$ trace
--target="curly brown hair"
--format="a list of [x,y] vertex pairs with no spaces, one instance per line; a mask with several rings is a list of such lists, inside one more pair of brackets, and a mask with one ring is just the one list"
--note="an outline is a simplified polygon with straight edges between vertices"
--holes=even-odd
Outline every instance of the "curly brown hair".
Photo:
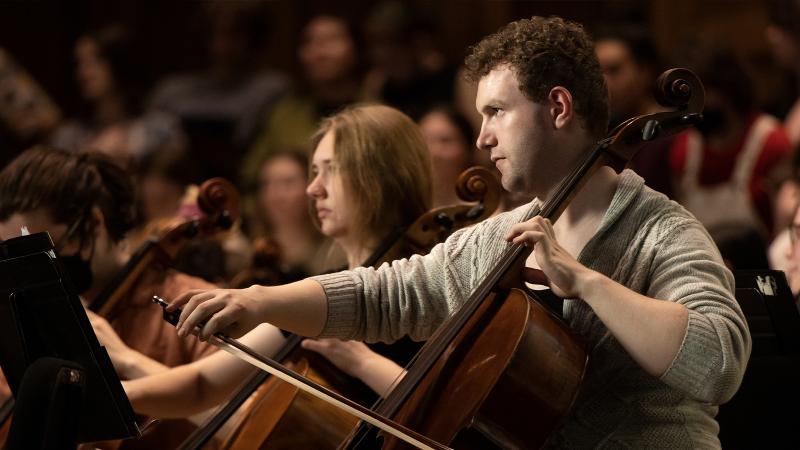
[[604,136],[608,125],[608,95],[603,76],[595,54],[593,42],[580,24],[564,20],[558,17],[541,17],[535,16],[530,19],[522,19],[510,23],[472,47],[469,55],[465,61],[467,79],[476,81],[498,67],[508,64],[518,78],[520,91],[534,102],[542,102],[554,86],[564,86],[573,96],[576,113],[583,118],[588,131],[595,137]]

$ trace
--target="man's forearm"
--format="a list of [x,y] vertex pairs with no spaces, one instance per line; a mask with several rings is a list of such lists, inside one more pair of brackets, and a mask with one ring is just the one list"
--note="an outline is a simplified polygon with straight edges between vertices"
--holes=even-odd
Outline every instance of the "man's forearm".
[[309,279],[280,286],[260,286],[256,285],[249,288],[254,296],[259,299],[260,306],[260,314],[263,322],[268,322],[280,328],[300,335],[313,337],[319,335],[323,330],[327,317],[327,298],[321,285],[315,281]]
[[600,319],[635,361],[649,374],[658,377],[664,374],[679,351],[686,332],[688,320],[688,311],[685,306],[674,302],[657,300],[641,295],[598,273],[594,272],[586,281],[581,290],[582,297],[592,308]]

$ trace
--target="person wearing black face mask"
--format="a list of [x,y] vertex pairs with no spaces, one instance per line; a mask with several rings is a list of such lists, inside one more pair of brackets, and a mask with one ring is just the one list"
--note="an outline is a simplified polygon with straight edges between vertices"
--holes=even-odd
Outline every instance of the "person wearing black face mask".
[[[59,251],[58,260],[66,272],[76,291],[79,295],[84,294],[91,288],[94,278],[91,265],[91,256],[85,260],[80,251],[86,245],[81,237],[78,253],[67,255],[60,254],[61,249],[84,227],[85,217],[78,217],[68,229],[64,235],[55,246],[57,253]],[[93,241],[90,247],[94,248]]]
[[[56,245],[59,260],[82,299],[87,303],[94,299],[124,266],[129,256],[122,241],[133,225],[135,217],[134,188],[129,175],[106,156],[92,153],[77,154],[46,147],[37,147],[25,151],[0,172],[0,240],[20,235],[23,226],[31,233],[48,231]],[[177,337],[172,326],[162,320],[160,310],[149,305],[153,294],[172,296],[185,289],[214,287],[202,280],[172,271],[141,276],[110,322],[90,312],[89,316],[99,340],[106,347],[121,378],[136,378],[165,370],[170,367],[189,363],[213,352],[215,347],[190,339]]]
[[[133,184],[128,174],[102,154],[75,154],[51,148],[38,147],[26,151],[0,172],[0,238],[5,239],[19,235],[23,226],[30,232],[48,231],[56,245],[60,261],[84,301],[92,301],[123,267],[129,256],[121,241],[134,225],[135,213]],[[149,308],[150,296],[159,293],[165,296],[171,290],[188,286],[207,287],[212,285],[197,279],[173,271],[146,279],[141,278],[120,312],[116,314],[110,326],[127,346],[167,366],[171,366],[188,363],[211,352],[213,347],[169,338],[175,334],[162,320],[156,308]],[[124,377],[141,376],[143,371],[125,362],[115,361]],[[92,317],[99,324],[103,319]],[[126,352],[125,359],[133,358]]]
[[90,289],[93,279],[93,275],[91,269],[91,261],[83,259],[80,254],[73,254],[75,255],[61,256],[59,260],[66,271],[78,294],[82,294]]
[[705,51],[701,49],[693,56],[697,63],[687,65],[698,73],[706,87],[706,104],[703,113],[704,120],[698,126],[675,139],[670,150],[670,166],[675,186],[676,199],[699,219],[712,235],[725,259],[735,268],[767,268],[766,243],[772,234],[773,214],[766,180],[787,156],[791,149],[788,138],[777,119],[757,109],[751,81],[733,54],[721,50]]

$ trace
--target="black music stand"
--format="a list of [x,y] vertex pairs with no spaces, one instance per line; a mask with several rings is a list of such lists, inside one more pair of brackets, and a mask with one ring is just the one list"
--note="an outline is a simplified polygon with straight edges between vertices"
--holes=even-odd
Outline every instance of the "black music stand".
[[734,272],[736,284],[736,298],[744,313],[751,334],[753,346],[747,369],[738,392],[729,403],[721,405],[717,418],[720,425],[719,438],[724,449],[775,448],[799,448],[800,438],[794,431],[796,424],[795,415],[785,411],[792,411],[800,400],[800,315],[783,271],[766,270],[738,270]]
[[79,411],[64,411],[70,415],[79,414],[77,442],[88,442],[139,437],[141,433],[134,413],[106,351],[99,343],[74,287],[58,261],[49,233],[37,233],[0,242],[0,363],[13,393],[17,396],[24,373],[29,366],[41,358],[54,357],[73,362],[83,368],[86,374],[85,391]]
[[[745,315],[754,341],[753,350],[753,356],[760,356],[769,353],[775,353],[785,355],[800,355],[800,315],[792,293],[785,275],[782,271],[764,269],[762,270],[740,270],[734,271],[736,287],[736,296]],[[771,340],[775,343],[771,346],[765,345],[767,340]]]

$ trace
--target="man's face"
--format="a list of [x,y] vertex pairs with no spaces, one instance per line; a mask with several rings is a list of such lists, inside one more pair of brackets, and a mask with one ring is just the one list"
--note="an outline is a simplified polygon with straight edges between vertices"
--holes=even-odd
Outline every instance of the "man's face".
[[549,111],[546,105],[531,101],[520,90],[516,75],[508,66],[502,66],[495,69],[479,80],[475,106],[482,117],[481,131],[477,141],[478,148],[489,152],[491,160],[501,173],[501,181],[504,188],[510,192],[530,194],[543,198],[556,182],[558,174],[547,170],[553,167],[551,159],[557,156],[552,148],[553,126],[548,124]]

